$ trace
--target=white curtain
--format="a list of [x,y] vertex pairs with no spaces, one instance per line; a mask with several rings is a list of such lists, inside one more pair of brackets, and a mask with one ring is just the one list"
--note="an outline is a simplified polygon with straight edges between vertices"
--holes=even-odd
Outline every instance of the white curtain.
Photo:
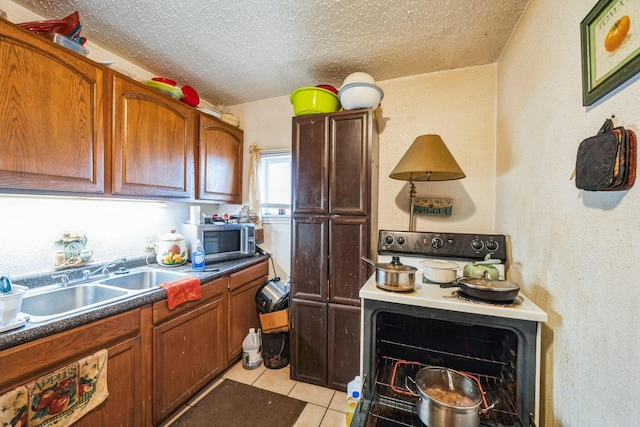
[[257,146],[257,144],[252,144],[249,148],[250,154],[249,177],[249,209],[254,212],[258,219],[256,223],[256,227],[261,227],[261,219],[260,215],[261,211],[260,206],[261,203],[260,198],[260,184],[259,180],[260,174],[259,175],[260,161],[260,150]]

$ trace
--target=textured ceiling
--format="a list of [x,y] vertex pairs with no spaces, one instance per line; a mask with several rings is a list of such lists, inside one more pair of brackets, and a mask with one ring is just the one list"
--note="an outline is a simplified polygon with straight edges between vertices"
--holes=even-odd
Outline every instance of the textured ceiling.
[[223,0],[13,0],[45,18],[59,19],[76,10],[80,13],[84,37],[140,66],[195,88],[202,98],[214,104],[231,105],[286,95],[298,87],[327,84],[339,87],[346,76],[355,71],[366,71],[379,80],[496,62],[529,0],[240,0],[235,1]]

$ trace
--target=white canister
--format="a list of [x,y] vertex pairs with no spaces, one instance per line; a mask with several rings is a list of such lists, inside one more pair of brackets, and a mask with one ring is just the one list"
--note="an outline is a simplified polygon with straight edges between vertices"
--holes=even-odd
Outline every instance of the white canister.
[[160,236],[157,248],[156,260],[159,265],[170,267],[180,266],[186,263],[188,259],[184,237],[173,230],[171,232]]
[[435,259],[429,259],[421,262],[423,269],[423,276],[427,281],[439,284],[443,284],[450,283],[456,280],[457,275],[457,271],[460,267],[458,263],[452,261]]

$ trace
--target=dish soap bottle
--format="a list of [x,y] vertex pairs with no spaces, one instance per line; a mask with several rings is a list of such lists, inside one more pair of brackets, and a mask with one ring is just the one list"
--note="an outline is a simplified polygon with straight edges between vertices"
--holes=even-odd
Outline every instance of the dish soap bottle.
[[198,271],[203,271],[205,267],[205,253],[200,240],[198,239],[192,252],[192,269]]

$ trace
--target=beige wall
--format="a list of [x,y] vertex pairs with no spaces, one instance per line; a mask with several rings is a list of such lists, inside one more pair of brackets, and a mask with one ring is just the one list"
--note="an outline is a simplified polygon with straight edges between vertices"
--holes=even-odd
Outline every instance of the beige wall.
[[640,317],[636,297],[638,282],[635,268],[640,258],[640,226],[638,222],[640,196],[638,184],[628,192],[580,192],[569,178],[574,168],[576,151],[581,140],[596,133],[606,118],[616,114],[615,122],[638,132],[640,116],[640,85],[637,81],[588,109],[582,106],[581,90],[580,23],[597,1],[574,1],[532,0],[498,65],[497,164],[496,231],[511,235],[514,266],[510,270],[512,280],[523,285],[523,291],[550,315],[543,331],[543,375],[542,382],[543,426],[588,427],[639,425],[640,411],[637,398],[640,393],[640,373],[638,369]]
[[[462,180],[450,182],[416,183],[418,196],[445,197],[454,199],[453,215],[449,217],[416,217],[416,230],[494,232],[495,171],[495,97],[496,65],[484,66],[378,82],[386,94],[377,112],[380,134],[379,223],[377,228],[407,229],[409,221],[409,183],[393,180],[387,177],[406,150],[417,136],[429,133],[440,134],[468,177]],[[232,111],[242,118],[246,147],[255,142],[262,149],[291,148],[291,119],[294,111],[287,96],[233,106]],[[274,252],[278,274],[288,276],[290,269],[290,223],[265,224],[265,249]],[[245,175],[247,175],[248,156],[245,156]]]

